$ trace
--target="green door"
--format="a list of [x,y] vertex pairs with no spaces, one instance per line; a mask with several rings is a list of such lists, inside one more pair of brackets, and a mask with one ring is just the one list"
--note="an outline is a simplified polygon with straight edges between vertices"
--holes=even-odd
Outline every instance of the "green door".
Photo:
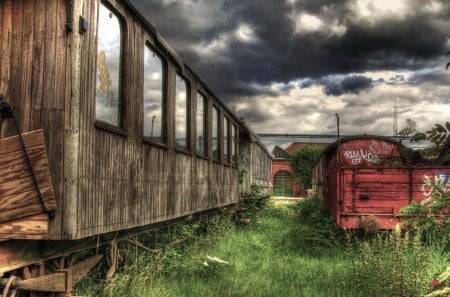
[[289,172],[285,171],[281,171],[281,172],[276,173],[274,177],[274,184],[273,195],[276,196],[293,196],[292,183],[292,176]]

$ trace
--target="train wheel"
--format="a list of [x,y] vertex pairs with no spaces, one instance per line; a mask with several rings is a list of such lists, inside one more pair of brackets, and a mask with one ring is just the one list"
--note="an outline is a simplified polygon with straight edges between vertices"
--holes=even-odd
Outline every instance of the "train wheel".
[[370,216],[365,216],[361,217],[361,226],[366,233],[375,233],[379,231],[380,229],[380,225],[381,225],[379,220],[376,216],[372,215],[368,215]]

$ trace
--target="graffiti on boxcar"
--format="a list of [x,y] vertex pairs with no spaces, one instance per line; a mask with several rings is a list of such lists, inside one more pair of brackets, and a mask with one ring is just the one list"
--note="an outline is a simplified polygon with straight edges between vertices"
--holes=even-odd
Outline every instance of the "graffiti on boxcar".
[[437,173],[433,176],[423,175],[424,184],[422,184],[420,189],[423,194],[425,197],[429,197],[438,189],[442,192],[450,192],[450,174],[446,173],[436,172]]
[[344,155],[347,160],[351,160],[352,164],[357,165],[355,164],[359,164],[364,160],[372,163],[376,163],[377,157],[378,156],[372,153],[371,153],[366,150],[361,149],[359,150],[348,150],[344,152]]

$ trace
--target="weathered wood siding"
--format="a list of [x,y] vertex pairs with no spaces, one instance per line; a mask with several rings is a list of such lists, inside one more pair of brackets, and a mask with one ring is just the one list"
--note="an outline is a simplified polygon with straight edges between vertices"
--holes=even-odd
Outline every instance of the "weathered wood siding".
[[261,195],[271,195],[271,179],[272,157],[263,146],[260,142],[252,142],[241,138],[240,143],[240,156],[239,167],[241,183],[240,188],[240,193],[244,196],[252,194],[252,185],[259,187]]
[[[145,28],[126,7],[118,1],[109,1],[124,20],[124,44],[123,82],[122,86],[124,110],[124,136],[102,128],[96,128],[95,117],[96,30],[99,1],[86,1],[82,15],[89,21],[90,27],[84,35],[81,43],[79,115],[80,119],[77,167],[79,184],[75,215],[64,219],[71,221],[65,224],[64,237],[69,238],[77,238],[150,224],[175,218],[205,210],[235,203],[238,198],[237,181],[237,170],[230,166],[211,161],[210,152],[208,158],[197,157],[195,153],[176,151],[174,141],[175,77],[178,70],[189,81],[191,98],[190,103],[191,110],[190,125],[192,130],[195,122],[193,110],[197,85],[191,74],[186,70],[177,68],[167,55],[167,74],[166,105],[168,112],[168,129],[167,146],[163,147],[143,142],[143,71],[144,47],[146,42],[158,47],[158,43],[154,35]],[[194,146],[194,133],[190,133],[189,145]],[[210,101],[216,100],[205,92]]]
[[272,187],[271,182],[272,158],[265,148],[261,143],[257,142],[252,144],[252,159],[251,163],[252,167],[252,182],[256,185],[260,187],[262,195],[271,195],[271,189]]
[[[51,234],[57,235],[61,233],[63,177],[63,166],[62,157],[64,152],[63,148],[65,87],[65,76],[67,37],[65,29],[66,15],[65,1],[51,0],[46,1],[34,0],[0,0],[0,93],[5,96],[5,100],[11,103],[20,122],[22,132],[43,129],[57,203],[57,212],[55,218],[50,221]],[[12,136],[17,134],[11,118],[3,121],[0,133],[0,137]]]

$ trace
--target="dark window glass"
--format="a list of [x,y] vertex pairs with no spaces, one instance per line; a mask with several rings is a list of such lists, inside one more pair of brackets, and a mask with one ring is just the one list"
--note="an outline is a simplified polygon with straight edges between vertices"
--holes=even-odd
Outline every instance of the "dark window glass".
[[206,120],[205,114],[206,98],[201,93],[197,93],[197,99],[196,122],[196,147],[197,153],[201,155],[205,155],[205,150],[206,152],[205,145],[206,144],[205,137],[205,118]]
[[122,45],[122,27],[118,17],[108,8],[104,4],[100,4],[99,9],[99,13],[98,30],[97,34],[98,38],[97,53],[96,88],[96,119],[103,122],[120,127],[122,98],[121,97],[121,67]]
[[187,113],[188,107],[187,102],[188,102],[187,98],[188,94],[186,81],[181,76],[177,75],[176,78],[176,86],[175,119],[175,139],[176,147],[186,149],[188,144],[187,139],[188,133],[187,135],[188,127],[188,111]]
[[165,116],[163,111],[164,105],[163,97],[164,95],[163,89],[164,83],[164,77],[163,62],[159,56],[155,54],[155,52],[147,46],[145,46],[144,57],[144,111],[144,136],[151,138],[156,141],[163,142],[164,140],[164,124]]
[[219,160],[220,155],[219,154],[219,110],[215,107],[213,107],[212,112],[212,155],[213,159]]

